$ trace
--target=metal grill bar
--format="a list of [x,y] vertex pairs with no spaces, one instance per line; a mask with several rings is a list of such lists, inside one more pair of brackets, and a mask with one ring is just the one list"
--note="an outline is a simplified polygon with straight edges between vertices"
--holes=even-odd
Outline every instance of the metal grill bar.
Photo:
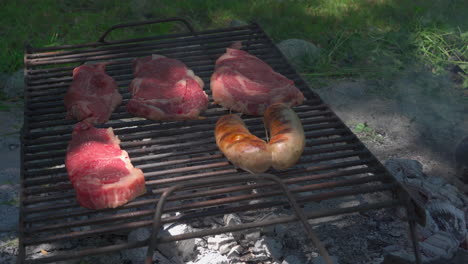
[[[204,113],[205,119],[174,122],[157,122],[135,118],[126,112],[125,105],[130,98],[127,88],[132,79],[131,61],[135,58],[156,53],[180,59],[204,80],[206,94],[211,95],[209,80],[214,68],[215,61],[233,41],[242,41],[249,52],[268,63],[276,70],[294,81],[307,98],[306,104],[294,108],[303,124],[307,141],[303,156],[293,168],[282,172],[270,171],[278,176],[298,198],[299,204],[378,192],[384,194],[382,200],[355,207],[337,208],[307,214],[307,218],[313,218],[403,205],[400,200],[394,200],[390,194],[401,192],[400,187],[378,161],[322,100],[308,88],[307,84],[294,70],[259,25],[254,23],[243,27],[176,34],[126,40],[42,48],[28,47],[25,56],[25,119],[22,134],[20,212],[20,232],[19,263],[45,263],[145,246],[148,241],[115,245],[102,245],[92,249],[78,248],[68,251],[51,252],[49,256],[33,259],[24,250],[30,246],[62,240],[77,240],[150,226],[154,207],[163,193],[174,185],[186,182],[234,177],[243,174],[225,159],[215,144],[213,131],[216,120],[228,111],[212,103]],[[72,80],[72,70],[79,64],[104,60],[109,63],[106,70],[117,82],[124,101],[112,115],[110,121],[101,127],[112,127],[121,140],[121,147],[129,153],[133,164],[144,171],[148,193],[116,209],[90,210],[78,206],[63,163],[75,120],[65,120],[63,98]],[[169,197],[164,213],[169,214],[161,219],[162,224],[221,216],[228,213],[242,213],[289,205],[282,195],[271,183],[242,184],[238,182],[189,186]],[[293,221],[297,218],[292,216],[272,220],[206,230],[174,237],[161,237],[158,242],[167,242]],[[254,135],[265,137],[262,117],[243,116],[244,120]],[[87,226],[88,230],[72,231]],[[169,216],[174,212],[182,213],[177,216]],[[252,204],[251,200],[260,200]]]

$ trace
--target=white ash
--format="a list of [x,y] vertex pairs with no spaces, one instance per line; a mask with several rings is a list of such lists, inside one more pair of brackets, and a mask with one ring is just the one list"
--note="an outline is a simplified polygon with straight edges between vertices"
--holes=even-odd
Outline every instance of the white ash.
[[210,249],[219,251],[219,253],[223,254],[223,255],[228,253],[232,247],[236,246],[238,244],[237,243],[232,235],[226,234],[221,234],[211,237],[209,237],[207,241],[208,241],[208,248]]

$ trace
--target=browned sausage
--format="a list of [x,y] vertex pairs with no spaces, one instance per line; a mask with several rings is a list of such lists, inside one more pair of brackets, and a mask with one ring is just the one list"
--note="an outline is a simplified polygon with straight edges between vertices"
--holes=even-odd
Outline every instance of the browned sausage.
[[281,103],[277,103],[269,106],[264,113],[264,122],[270,133],[269,148],[272,154],[272,166],[278,170],[284,170],[294,165],[299,159],[305,147],[305,140],[304,131],[300,120],[296,113],[291,108],[286,105]]
[[251,134],[240,117],[232,114],[223,116],[216,122],[215,135],[217,145],[224,154],[234,165],[252,173],[261,173],[267,170],[271,165],[271,154],[268,148],[268,144],[263,140]]

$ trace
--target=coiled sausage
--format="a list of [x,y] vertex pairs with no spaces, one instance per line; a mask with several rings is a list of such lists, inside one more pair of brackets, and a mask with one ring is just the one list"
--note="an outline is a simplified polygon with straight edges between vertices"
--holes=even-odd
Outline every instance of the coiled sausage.
[[269,106],[264,113],[264,122],[270,134],[269,147],[272,157],[272,166],[278,170],[284,170],[294,165],[298,161],[301,156],[305,146],[305,137],[303,128],[300,120],[296,113],[291,108],[286,105],[281,103],[277,103]]
[[267,170],[271,166],[272,158],[271,154],[268,148],[268,144],[263,140],[251,134],[243,121],[238,115],[231,114],[222,116],[216,123],[215,134],[216,142],[219,148],[224,154],[234,165],[252,173],[261,173]]

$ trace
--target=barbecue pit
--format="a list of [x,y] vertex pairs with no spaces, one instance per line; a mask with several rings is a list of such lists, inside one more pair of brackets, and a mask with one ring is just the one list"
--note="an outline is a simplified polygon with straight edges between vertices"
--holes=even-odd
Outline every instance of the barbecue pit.
[[[309,219],[384,208],[401,207],[406,208],[413,242],[415,246],[415,222],[424,218],[416,196],[410,193],[393,178],[375,157],[294,70],[262,28],[255,22],[245,26],[196,32],[185,19],[173,18],[113,26],[96,43],[40,48],[27,46],[24,57],[25,69],[25,96],[24,125],[22,130],[19,263],[45,263],[113,252],[138,247],[148,247],[150,240],[114,244],[104,241],[97,247],[53,251],[40,258],[32,258],[27,249],[42,244],[95,238],[105,235],[180,221],[188,222],[209,217],[239,212],[250,212],[265,208],[290,206],[285,192],[279,186],[283,183],[294,196],[299,205],[350,196],[373,194],[381,198],[361,205],[331,208],[306,214]],[[203,113],[206,119],[171,122],[156,122],[131,116],[124,108],[130,97],[127,87],[132,79],[131,61],[136,58],[152,54],[159,54],[181,60],[205,82],[205,90],[210,97],[209,79],[214,69],[215,61],[233,41],[242,41],[245,50],[265,61],[276,71],[293,80],[307,99],[303,105],[294,107],[303,124],[307,141],[303,155],[294,167],[282,172],[271,170],[257,177],[237,169],[224,158],[215,143],[214,128],[216,119],[229,112],[211,101],[208,110]],[[124,102],[112,115],[110,121],[99,127],[112,127],[121,140],[121,147],[128,152],[134,165],[144,171],[148,193],[119,208],[102,210],[89,210],[79,206],[64,166],[66,149],[75,120],[65,120],[64,95],[72,80],[72,69],[84,63],[94,63],[101,61],[109,62],[106,70],[118,83]],[[106,41],[107,34],[118,28],[168,22],[184,24],[189,32],[116,41]],[[300,215],[289,216],[226,227],[212,228],[175,236],[154,235],[154,243],[162,243],[295,221]],[[261,117],[243,116],[244,120],[253,134],[266,138]],[[167,198],[167,202],[156,207],[162,196]]]

